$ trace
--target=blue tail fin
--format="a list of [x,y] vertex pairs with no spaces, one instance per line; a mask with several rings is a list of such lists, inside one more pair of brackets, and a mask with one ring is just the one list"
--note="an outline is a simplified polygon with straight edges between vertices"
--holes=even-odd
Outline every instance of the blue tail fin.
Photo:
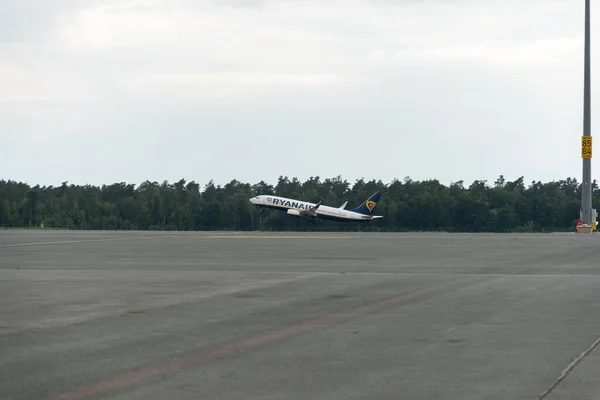
[[376,192],[358,207],[351,210],[352,211],[366,215],[372,215],[372,214],[378,203],[381,197],[381,193],[380,192]]

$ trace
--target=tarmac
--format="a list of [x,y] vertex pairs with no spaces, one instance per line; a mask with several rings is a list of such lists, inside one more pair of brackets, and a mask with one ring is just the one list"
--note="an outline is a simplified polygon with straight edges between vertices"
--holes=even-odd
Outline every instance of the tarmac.
[[548,399],[600,399],[600,235],[538,234],[349,233],[95,232],[37,230],[0,230],[0,399],[341,399]]

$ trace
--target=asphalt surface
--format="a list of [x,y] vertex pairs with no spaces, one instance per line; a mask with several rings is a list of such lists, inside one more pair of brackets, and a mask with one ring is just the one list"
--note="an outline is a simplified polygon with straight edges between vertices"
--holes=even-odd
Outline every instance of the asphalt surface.
[[355,234],[104,232],[35,231],[0,230],[0,399],[406,399],[600,399],[600,295],[600,235]]

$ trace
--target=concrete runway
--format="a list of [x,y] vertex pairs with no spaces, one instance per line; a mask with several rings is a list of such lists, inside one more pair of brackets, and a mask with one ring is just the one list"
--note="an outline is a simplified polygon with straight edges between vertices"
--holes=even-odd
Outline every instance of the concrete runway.
[[376,399],[600,399],[600,289],[600,235],[355,234],[102,232],[34,231],[0,230],[0,399]]

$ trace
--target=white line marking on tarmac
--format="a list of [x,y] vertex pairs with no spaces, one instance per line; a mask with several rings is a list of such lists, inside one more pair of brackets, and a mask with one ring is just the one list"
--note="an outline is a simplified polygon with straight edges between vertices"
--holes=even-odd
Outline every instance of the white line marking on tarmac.
[[568,375],[581,361],[597,347],[600,343],[600,336],[590,347],[583,352],[568,365],[562,372],[558,378],[539,398],[539,400],[543,399],[555,389]]
[[293,235],[213,235],[209,236],[199,236],[200,238],[213,239],[219,239],[223,238],[230,239],[350,239],[355,237],[349,236],[315,236]]
[[58,241],[39,242],[27,243],[10,244],[6,245],[0,245],[0,248],[17,247],[35,246],[42,245],[70,244],[97,242],[123,241],[138,240],[146,240],[168,238],[173,236],[167,235],[162,236],[140,237],[137,238],[127,237],[104,239],[96,239],[80,240]]

